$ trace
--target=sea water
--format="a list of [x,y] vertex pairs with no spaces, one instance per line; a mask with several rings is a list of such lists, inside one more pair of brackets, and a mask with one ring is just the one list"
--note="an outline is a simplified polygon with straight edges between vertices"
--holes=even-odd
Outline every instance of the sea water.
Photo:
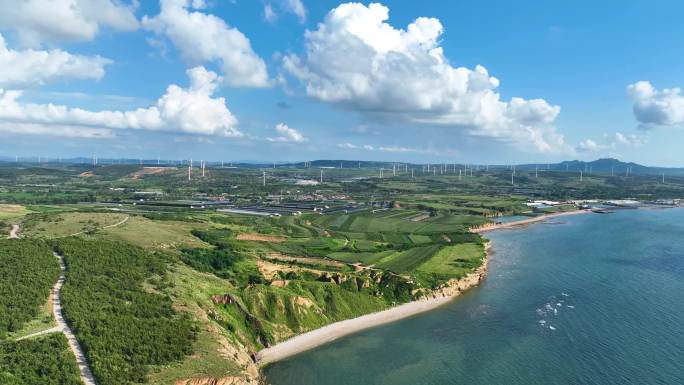
[[684,209],[665,210],[629,210],[608,215],[588,214],[553,219],[521,229],[503,230],[486,234],[493,242],[489,274],[482,285],[440,309],[352,335],[270,366],[264,371],[271,385],[368,385],[372,384],[413,385],[462,384],[466,385],[633,384],[684,384]]

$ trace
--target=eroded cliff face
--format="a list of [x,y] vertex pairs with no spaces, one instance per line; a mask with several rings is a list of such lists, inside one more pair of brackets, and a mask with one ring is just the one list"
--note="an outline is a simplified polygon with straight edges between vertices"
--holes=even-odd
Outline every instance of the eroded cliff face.
[[481,281],[485,278],[487,271],[490,246],[488,242],[485,246],[486,255],[481,266],[473,272],[460,279],[451,279],[438,288],[433,290],[423,289],[419,289],[413,292],[412,294],[421,299],[432,299],[450,297],[454,297],[459,295],[467,290],[479,285]]
[[[225,341],[221,354],[231,357],[243,368],[244,377],[230,377],[218,378],[206,377],[181,380],[173,385],[261,385],[266,383],[253,359],[253,354],[248,347],[238,342],[234,344]],[[417,289],[412,293],[418,301],[437,298],[454,297],[480,284],[486,275],[490,245],[486,243],[485,248],[486,253],[482,265],[475,271],[460,279],[453,279],[446,282],[436,289]],[[370,287],[373,283],[378,284],[382,279],[383,274],[375,271],[368,271],[368,276],[363,279],[356,277],[352,278],[338,274],[329,274],[321,277],[321,281],[338,284],[342,284],[349,279],[356,279],[359,289]],[[211,300],[216,305],[222,305],[235,306],[246,315],[247,320],[256,318],[244,308],[238,299],[229,294],[212,296]],[[298,308],[309,309],[316,306],[311,300],[303,297],[292,297],[292,304]],[[209,317],[213,318],[210,313]]]
[[198,378],[185,380],[176,381],[175,385],[253,385],[259,383],[246,380],[242,378],[234,377],[215,378],[207,377],[202,378]]

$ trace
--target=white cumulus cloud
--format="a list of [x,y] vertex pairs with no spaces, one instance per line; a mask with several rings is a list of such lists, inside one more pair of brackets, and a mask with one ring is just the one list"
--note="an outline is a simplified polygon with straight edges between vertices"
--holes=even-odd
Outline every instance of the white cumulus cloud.
[[278,135],[277,137],[270,137],[266,139],[272,142],[295,143],[301,143],[309,140],[301,134],[298,130],[290,127],[283,123],[276,124],[275,130]]
[[644,136],[631,134],[624,134],[620,132],[616,132],[614,136],[615,143],[622,145],[633,147],[639,147],[644,145],[648,142],[648,138]]
[[303,0],[283,0],[285,9],[297,16],[301,22],[306,21],[307,13],[306,9],[302,1]]
[[499,80],[491,76],[483,66],[477,66],[473,69],[451,66],[440,45],[443,27],[438,19],[421,17],[410,23],[406,29],[399,29],[388,24],[389,9],[380,4],[345,3],[330,11],[318,28],[305,33],[306,49],[304,55],[288,55],[283,58],[283,68],[302,83],[310,97],[356,111],[377,119],[397,119],[401,121],[430,125],[440,125],[462,129],[474,135],[490,137],[542,152],[572,152],[571,148],[553,125],[561,107],[552,105],[541,99],[527,100],[519,97],[503,102],[498,92]]
[[112,62],[110,60],[97,56],[88,56],[74,55],[58,49],[44,50],[35,50],[31,49],[21,50],[13,50],[8,48],[2,35],[0,33],[0,87],[23,87],[41,85],[54,80],[73,79],[101,79],[105,73],[104,67]]
[[610,146],[597,143],[595,140],[589,139],[587,139],[579,143],[578,148],[580,151],[587,152],[595,152],[609,148],[609,147]]
[[684,96],[681,95],[681,88],[676,88],[656,90],[649,81],[640,81],[627,86],[628,95],[632,98],[634,103],[633,108],[634,115],[644,128],[660,125],[664,126],[669,125],[676,125],[684,123]]
[[264,6],[264,18],[267,22],[272,23],[273,23],[277,20],[278,16],[277,14],[270,3],[265,3]]
[[202,135],[220,135],[228,137],[240,137],[244,135],[236,128],[237,120],[227,108],[224,98],[216,98],[212,97],[221,79],[217,74],[197,66],[187,71],[190,81],[189,88],[183,88],[177,85],[170,85],[163,96],[159,98],[154,106],[126,111],[92,111],[60,105],[24,103],[20,101],[21,91],[0,89],[0,131],[28,134],[47,134],[63,136],[106,137],[111,136],[112,130],[123,129],[179,132]]
[[14,30],[24,45],[35,47],[48,43],[87,41],[94,39],[101,28],[105,27],[120,31],[132,31],[138,27],[138,22],[134,14],[134,5],[124,3],[118,0],[0,0],[0,30]]
[[593,152],[595,153],[604,152],[608,150],[616,150],[622,147],[630,147],[634,148],[644,146],[648,141],[648,137],[640,135],[628,134],[624,134],[620,132],[616,132],[612,135],[605,134],[603,140],[599,142],[599,141],[592,139],[587,139],[581,142],[577,146],[577,150],[580,152]]
[[270,83],[265,61],[255,53],[248,38],[236,28],[228,26],[225,21],[214,15],[203,13],[198,10],[205,7],[204,2],[184,0],[160,0],[161,10],[157,16],[152,17],[144,16],[142,22],[144,27],[168,38],[179,51],[186,61],[194,65],[198,65],[208,62],[216,62],[220,66],[225,83],[232,86],[249,87],[268,87]]

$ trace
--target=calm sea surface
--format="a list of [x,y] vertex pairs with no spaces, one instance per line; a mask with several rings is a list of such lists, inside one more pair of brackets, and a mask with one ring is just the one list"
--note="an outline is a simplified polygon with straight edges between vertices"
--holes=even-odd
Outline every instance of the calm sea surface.
[[483,284],[452,303],[437,310],[350,336],[268,367],[265,374],[272,385],[364,385],[369,384],[415,385],[450,384],[485,385],[584,384],[617,385],[684,384],[684,209],[667,210],[630,210],[608,215],[591,214],[562,218],[516,230],[504,230],[487,234],[494,246],[489,275]]

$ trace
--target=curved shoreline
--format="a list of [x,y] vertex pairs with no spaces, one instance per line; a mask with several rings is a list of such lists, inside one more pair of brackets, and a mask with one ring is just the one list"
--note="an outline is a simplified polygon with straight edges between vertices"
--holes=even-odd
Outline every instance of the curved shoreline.
[[385,310],[342,321],[336,322],[322,327],[293,337],[268,348],[263,349],[256,354],[255,359],[258,365],[262,367],[328,343],[337,339],[357,332],[393,322],[435,309],[448,303],[456,298],[465,291],[478,285],[486,275],[490,246],[488,242],[485,246],[485,257],[482,265],[474,272],[461,279],[451,281],[448,285],[432,292],[426,297],[418,300],[402,304]]
[[520,227],[544,221],[549,219],[582,214],[592,213],[592,211],[588,209],[581,209],[579,210],[569,211],[550,214],[543,215],[519,221],[515,221],[506,223],[492,224],[488,224],[471,230],[471,232],[477,233],[481,233],[503,229],[514,228]]
[[[430,293],[428,297],[407,303],[381,311],[346,320],[333,323],[322,327],[293,337],[256,353],[255,360],[258,365],[262,367],[328,343],[337,339],[351,334],[378,326],[390,323],[438,308],[450,302],[469,289],[478,285],[486,276],[491,245],[489,241],[485,246],[485,258],[482,265],[474,272],[459,280],[450,282],[447,286]],[[524,220],[506,223],[489,225],[470,230],[475,233],[480,233],[497,230],[518,227],[541,222],[545,220],[557,217],[591,213],[591,210],[577,210],[539,216]]]

